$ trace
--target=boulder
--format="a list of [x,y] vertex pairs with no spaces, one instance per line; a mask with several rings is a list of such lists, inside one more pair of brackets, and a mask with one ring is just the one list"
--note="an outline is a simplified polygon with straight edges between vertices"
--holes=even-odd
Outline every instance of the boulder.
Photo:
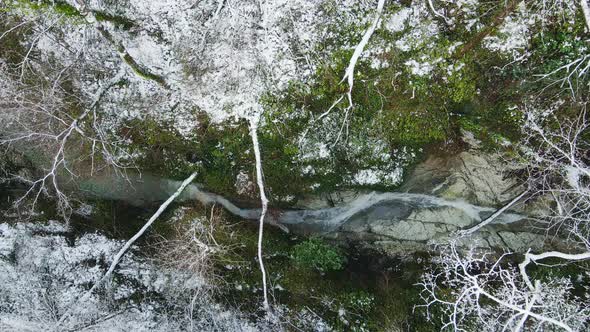
[[[458,237],[458,231],[475,226],[522,192],[523,188],[515,178],[509,176],[511,165],[498,153],[491,153],[472,148],[453,155],[432,155],[414,168],[400,188],[401,193],[389,193],[390,197],[349,216],[340,226],[325,234],[331,238],[358,243],[368,248],[380,250],[390,255],[402,256],[430,249],[432,245],[446,243],[453,239],[460,247],[472,247],[514,251],[538,250],[551,247],[568,245],[562,240],[546,241],[544,234],[540,234],[531,225],[535,222],[530,217],[550,214],[551,199],[546,197],[537,198],[524,204],[520,201],[488,225],[466,237]],[[349,199],[336,206],[342,209],[348,204],[355,204]],[[383,213],[384,209],[391,209],[394,205],[396,210],[388,214]],[[403,197],[403,192],[407,193],[407,197]]]
[[468,150],[452,156],[430,156],[422,163],[416,166],[400,189],[407,192],[431,194],[448,199],[461,199],[480,206],[496,206],[511,199],[519,194],[523,190],[515,179],[506,176],[506,171],[510,169],[510,165],[502,159],[500,154],[494,153],[489,154],[477,150]]

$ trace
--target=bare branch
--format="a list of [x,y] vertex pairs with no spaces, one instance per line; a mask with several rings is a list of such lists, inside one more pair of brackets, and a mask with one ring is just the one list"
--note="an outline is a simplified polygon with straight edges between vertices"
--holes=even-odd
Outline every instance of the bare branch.
[[465,230],[459,232],[460,236],[466,236],[471,234],[475,232],[494,221],[495,219],[511,207],[525,196],[529,192],[526,190],[520,194],[490,216],[475,226]]
[[366,31],[358,45],[355,48],[355,50],[349,62],[349,64],[341,81],[342,82],[347,80],[349,87],[347,94],[350,107],[352,107],[353,103],[351,95],[354,83],[354,73],[356,64],[367,44],[374,32],[377,28],[380,22],[381,16],[383,9],[385,0],[379,0],[377,7],[377,11],[374,19],[371,25],[367,31]]
[[270,309],[268,300],[267,289],[266,271],[263,260],[262,250],[262,245],[264,224],[264,220],[268,207],[268,200],[266,196],[264,187],[262,165],[260,149],[257,132],[259,116],[255,116],[250,119],[250,132],[252,139],[255,157],[255,161],[257,178],[257,182],[259,189],[262,206],[262,210],[260,215],[257,250],[259,265],[262,274],[263,292],[263,308],[268,311]]
[[559,258],[564,260],[573,261],[585,260],[590,259],[590,252],[587,252],[579,254],[570,254],[554,251],[546,252],[539,254],[532,254],[529,250],[525,255],[524,261],[519,264],[519,269],[522,276],[525,282],[530,289],[535,290],[530,280],[526,271],[526,267],[532,262],[536,262],[547,258]]
[[184,180],[175,193],[172,194],[158,209],[137,233],[130,239],[126,242],[113,259],[109,268],[102,278],[98,281],[81,297],[74,302],[70,307],[70,309],[63,314],[54,328],[57,329],[70,315],[72,310],[78,303],[87,301],[97,288],[101,287],[104,282],[108,280],[123,256],[129,249],[137,239],[139,239],[145,232],[165,210],[184,190],[194,179],[198,173],[192,173],[188,178]]
[[428,3],[430,8],[435,15],[435,16],[440,17],[448,24],[450,21],[447,17],[437,11],[434,7],[432,0],[428,0]]
[[590,31],[590,8],[588,4],[587,0],[580,0],[580,5],[581,5],[585,20],[588,31]]

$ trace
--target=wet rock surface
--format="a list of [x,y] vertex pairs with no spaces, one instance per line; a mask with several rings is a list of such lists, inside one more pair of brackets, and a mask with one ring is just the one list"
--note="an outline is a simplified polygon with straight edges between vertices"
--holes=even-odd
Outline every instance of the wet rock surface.
[[[454,155],[446,156],[433,156],[416,166],[398,192],[366,192],[344,191],[321,196],[312,196],[300,201],[296,209],[278,211],[267,216],[266,222],[283,226],[293,233],[307,235],[317,235],[343,242],[352,242],[393,255],[406,254],[430,249],[433,245],[455,239],[460,245],[507,250],[538,249],[546,243],[543,234],[535,234],[532,216],[545,213],[541,210],[551,202],[545,200],[523,203],[519,202],[496,218],[493,222],[467,237],[457,239],[457,234],[461,231],[477,225],[519,194],[523,190],[515,179],[507,176],[508,164],[499,156],[472,149]],[[116,199],[129,200],[136,204],[143,204],[164,199],[179,186],[177,182],[143,175],[141,179],[134,180],[132,188],[108,181],[90,183],[85,187],[99,197],[104,191]],[[183,201],[197,200],[204,204],[219,204],[234,215],[255,221],[259,218],[260,210],[242,208],[221,196],[202,191],[198,185],[190,185],[178,200]]]
[[[488,248],[514,251],[532,249],[540,249],[545,246],[563,246],[564,242],[557,239],[548,242],[543,234],[538,234],[535,230],[533,216],[541,215],[546,212],[550,202],[543,198],[528,203],[518,202],[489,225],[466,237],[458,237],[458,233],[480,223],[523,191],[517,180],[507,175],[511,169],[509,163],[504,160],[501,155],[486,153],[474,148],[451,156],[431,156],[415,167],[400,189],[404,193],[391,193],[389,198],[382,197],[380,202],[361,208],[341,222],[338,226],[324,232],[325,236],[335,239],[360,243],[369,248],[379,250],[392,255],[406,255],[413,252],[427,250],[436,244],[445,243],[453,239],[462,246]],[[345,194],[336,207],[356,204],[349,193]],[[357,193],[357,201],[361,199],[367,193]],[[317,200],[310,202],[316,207],[320,205]]]

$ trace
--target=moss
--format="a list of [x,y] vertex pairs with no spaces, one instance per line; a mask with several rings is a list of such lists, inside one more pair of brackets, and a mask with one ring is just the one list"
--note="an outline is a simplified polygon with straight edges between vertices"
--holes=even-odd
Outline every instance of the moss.
[[[426,321],[423,311],[414,311],[414,305],[420,303],[418,289],[413,285],[421,272],[421,266],[414,264],[397,265],[398,270],[386,269],[396,264],[385,265],[379,274],[376,270],[369,270],[365,259],[355,255],[353,260],[342,266],[343,270],[337,271],[325,268],[323,272],[293,263],[289,254],[303,247],[309,247],[309,243],[322,243],[310,252],[322,255],[334,248],[316,239],[299,239],[288,236],[272,228],[266,228],[264,238],[264,259],[273,298],[276,304],[284,305],[289,309],[284,312],[294,324],[302,324],[295,318],[300,312],[310,310],[321,317],[336,331],[355,331],[359,330],[382,331],[399,328],[420,331],[429,331],[432,327],[432,323]],[[257,315],[261,297],[260,274],[256,258],[257,242],[257,228],[254,222],[241,222],[233,217],[229,217],[230,224],[217,228],[214,237],[218,243],[231,249],[215,259],[217,275],[224,280],[220,285],[218,296],[224,303],[239,303],[250,315]],[[310,327],[296,325],[304,331]]]
[[[343,111],[349,104],[345,99],[336,104],[331,113],[318,120],[347,90],[346,84],[340,81],[353,51],[339,47],[362,35],[365,27],[347,24],[338,28],[321,54],[328,55],[309,81],[291,83],[286,90],[272,93],[263,100],[266,109],[268,137],[286,149],[273,151],[271,160],[277,160],[276,174],[292,174],[296,182],[306,185],[288,189],[298,194],[307,192],[311,186],[315,193],[329,192],[338,188],[351,186],[350,179],[360,170],[368,169],[392,172],[395,167],[410,168],[415,160],[399,160],[399,149],[410,147],[412,152],[430,150],[434,147],[444,149],[447,142],[458,142],[460,126],[455,123],[455,113],[460,106],[469,103],[476,105],[469,120],[487,128],[481,132],[489,132],[489,140],[496,146],[505,139],[516,140],[521,123],[518,113],[511,108],[511,102],[520,97],[513,88],[503,90],[501,96],[493,90],[498,86],[510,86],[512,78],[490,73],[489,68],[502,63],[500,58],[487,57],[477,48],[458,62],[450,48],[471,35],[466,31],[445,32],[426,40],[418,40],[409,52],[395,50],[383,52],[377,57],[388,65],[377,70],[365,59],[359,59],[353,92],[354,109],[345,115]],[[308,160],[294,160],[289,156],[297,156],[296,150],[301,147],[299,140],[305,132],[307,142],[324,144],[329,150],[329,158]],[[429,76],[412,75],[405,62],[418,57],[434,66]],[[355,151],[367,151],[363,142],[372,142],[366,146],[376,146],[375,142],[385,142],[392,159],[386,162],[380,161],[375,154]],[[378,29],[371,43],[391,43],[403,35],[404,31],[392,33]],[[309,167],[317,173],[298,176],[295,172]],[[337,143],[336,135],[343,128],[347,129]],[[381,190],[391,190],[393,186],[384,186]]]
[[102,22],[109,22],[113,23],[116,27],[120,27],[124,30],[128,30],[132,29],[136,25],[133,21],[128,19],[125,17],[117,15],[113,15],[106,12],[100,11],[93,11],[94,15],[97,21]]
[[30,10],[35,11],[50,11],[58,15],[62,15],[66,18],[70,19],[69,23],[84,23],[83,16],[76,8],[64,1],[52,0],[43,0],[39,1],[33,0],[15,0],[8,3],[7,10],[9,13],[11,9]]
[[519,140],[524,119],[522,111],[516,108],[502,103],[492,106],[486,106],[485,105],[478,106],[479,111],[475,113],[459,115],[455,119],[460,128],[464,129],[473,133],[477,139],[481,141],[484,148],[488,150],[507,149],[505,142],[515,142]]
[[564,262],[563,260],[555,258],[550,258],[542,261],[543,264],[532,264],[527,267],[527,270],[532,280],[538,280],[545,282],[551,279],[564,278],[569,279],[572,283],[573,287],[572,292],[572,296],[586,296],[587,286],[590,281],[590,277],[587,272],[590,271],[590,262]]
[[9,31],[10,28],[20,23],[16,18],[12,20],[7,19],[0,21],[0,30],[7,34],[0,40],[0,57],[9,64],[16,65],[20,63],[27,52],[27,50],[21,42],[22,40],[26,40],[28,34],[27,29],[16,29]]
[[329,245],[320,239],[318,238],[312,238],[299,244],[294,247],[291,256],[296,265],[305,268],[315,269],[321,272],[324,272],[342,269],[346,261],[345,257],[339,248]]
[[[137,207],[123,201],[100,199],[92,199],[86,201],[93,207],[91,220],[73,214],[70,223],[75,233],[95,232],[98,230],[118,239],[128,239],[134,235],[145,223],[148,218],[152,215],[157,206],[149,207]],[[148,234],[166,234],[164,223],[158,222],[148,231]],[[139,239],[141,244],[147,242],[147,237]],[[166,212],[162,218],[166,218]]]
[[[366,150],[375,148],[375,141],[389,146],[382,152],[397,158],[396,149],[400,147],[401,141],[417,146],[440,138],[441,132],[433,128],[430,139],[423,139],[425,121],[419,124],[420,119],[407,116],[401,121],[392,121],[397,106],[394,92],[388,83],[381,83],[382,79],[381,74],[370,67],[366,61],[361,61],[357,66],[358,72],[363,74],[356,78],[352,96],[355,108],[346,115],[343,110],[348,106],[348,100],[343,100],[326,116],[319,120],[315,120],[347,92],[347,86],[341,82],[341,74],[348,63],[351,51],[336,51],[331,64],[320,67],[309,83],[294,82],[284,91],[264,98],[267,118],[266,136],[275,140],[276,144],[286,147],[281,150],[275,149],[271,159],[282,161],[283,167],[277,174],[296,174],[307,168],[314,169],[313,173],[299,177],[305,186],[300,186],[298,191],[289,191],[294,193],[304,192],[314,185],[316,192],[329,192],[341,187],[350,186],[349,180],[361,169],[378,169],[390,172],[399,165],[397,160],[383,162],[380,155]],[[329,158],[319,157],[301,159],[300,140],[305,135],[306,150],[314,144],[324,145],[329,153]],[[403,137],[396,139],[396,133]],[[404,131],[400,131],[400,126],[404,126]],[[435,126],[445,123],[439,122]]]
[[62,14],[69,17],[83,17],[78,10],[74,7],[65,2],[55,1],[53,1],[53,8],[57,13]]
[[465,101],[469,101],[474,99],[476,94],[476,85],[477,79],[473,70],[470,67],[472,66],[465,66],[462,70],[458,70],[453,72],[448,79],[449,81],[449,94],[452,101],[456,103],[460,103]]
[[183,179],[191,173],[198,169],[198,165],[188,160],[187,156],[195,152],[198,145],[194,142],[184,138],[171,126],[164,123],[160,123],[154,119],[148,118],[144,120],[135,119],[130,121],[120,129],[120,135],[132,139],[129,148],[132,153],[136,153],[142,156],[139,161],[140,168],[155,175],[177,179]]
[[248,128],[246,122],[240,122],[232,124],[228,123],[221,125],[217,125],[203,124],[199,131],[200,141],[195,151],[196,157],[202,164],[202,183],[208,188],[217,192],[227,194],[231,197],[235,196],[235,190],[234,183],[239,172],[243,170],[253,178],[253,153],[246,154],[246,151],[251,150],[251,144]]
[[165,79],[161,76],[153,73],[148,69],[142,66],[133,59],[128,53],[124,53],[123,59],[132,69],[138,76],[148,80],[152,80],[163,86],[167,86]]
[[400,146],[415,146],[419,147],[432,142],[444,140],[447,136],[447,132],[449,125],[449,121],[448,114],[443,111],[436,111],[420,109],[420,105],[411,104],[409,105],[400,105],[388,111],[384,116],[382,120],[384,122],[383,126],[389,129],[386,134],[389,141],[393,144]]
[[[132,140],[130,148],[142,156],[140,163],[142,169],[161,176],[181,179],[194,171],[198,172],[197,182],[202,183],[206,189],[230,198],[237,198],[235,183],[237,176],[241,173],[246,173],[251,180],[255,179],[255,172],[253,160],[252,145],[248,124],[244,121],[230,121],[219,124],[211,124],[206,117],[202,117],[191,138],[185,138],[170,125],[165,123],[160,123],[154,119],[136,120],[127,123],[121,133]],[[271,132],[263,130],[258,134],[261,146],[266,187],[273,205],[286,206],[294,203],[294,200],[286,200],[291,196],[298,197],[305,192],[306,181],[300,181],[300,173],[297,162],[297,147]]]

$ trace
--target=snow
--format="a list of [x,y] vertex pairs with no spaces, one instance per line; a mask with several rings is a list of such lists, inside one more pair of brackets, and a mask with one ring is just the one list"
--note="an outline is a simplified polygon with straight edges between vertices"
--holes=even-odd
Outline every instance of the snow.
[[[186,138],[192,138],[198,125],[197,115],[204,112],[214,123],[239,118],[245,118],[262,111],[259,99],[266,93],[283,89],[291,80],[304,80],[314,72],[317,64],[310,60],[327,34],[323,30],[326,20],[335,20],[336,12],[327,17],[322,7],[325,1],[285,0],[259,3],[253,0],[213,1],[166,0],[156,1],[125,1],[117,3],[94,0],[85,2],[88,9],[124,17],[134,22],[134,27],[127,31],[110,22],[98,22],[88,15],[88,24],[60,24],[59,17],[48,11],[45,26],[59,25],[59,36],[55,36],[53,28],[42,35],[35,47],[43,59],[55,58],[55,62],[67,66],[75,64],[76,72],[69,73],[78,89],[91,96],[122,68],[125,72],[124,86],[113,86],[103,97],[99,106],[102,114],[101,125],[107,132],[114,132],[128,120],[151,118],[170,125]],[[120,45],[141,67],[165,79],[167,87],[137,75],[127,64],[123,63],[117,49]],[[359,2],[342,3],[342,9],[352,18],[359,19],[350,13],[358,9]],[[112,36],[114,45],[105,39],[96,29],[101,26]],[[79,8],[79,1],[68,0],[69,4]],[[23,11],[24,16],[33,14]],[[63,42],[55,43],[57,37]]]
[[94,209],[95,208],[91,205],[84,203],[80,203],[79,207],[73,212],[83,217],[87,217],[91,215]]
[[585,174],[581,168],[573,166],[568,166],[565,170],[565,177],[569,186],[574,190],[578,190],[582,189],[580,186],[580,179],[583,174]]
[[304,161],[306,160],[310,160],[325,159],[330,157],[331,155],[329,148],[327,144],[323,142],[315,142],[309,143],[304,145],[304,153],[299,158]]
[[[290,45],[293,41],[304,44],[306,49],[312,48],[318,40],[314,33],[314,25],[318,23],[317,13],[319,4],[307,1],[290,1],[282,0],[259,4],[254,1],[226,1],[217,15],[218,3],[207,1],[196,3],[189,1],[138,1],[129,3],[123,14],[142,24],[144,32],[137,36],[129,34],[124,35],[129,52],[140,62],[154,68],[161,67],[164,74],[184,103],[195,106],[209,115],[213,121],[220,122],[228,118],[247,117],[261,110],[257,99],[271,87],[280,89],[290,80],[311,72],[305,63],[298,63],[292,56]],[[159,37],[155,37],[144,31],[158,31]]]
[[[72,244],[68,239],[66,229],[62,224],[54,221],[47,223],[0,223],[0,292],[2,299],[0,306],[0,331],[34,331],[45,330],[55,324],[62,312],[102,276],[110,259],[122,245],[122,241],[110,239],[103,235],[95,233],[82,234],[75,237]],[[227,331],[270,330],[262,325],[255,325],[241,318],[238,313],[222,309],[208,298],[203,290],[204,284],[185,272],[162,267],[138,255],[139,248],[134,248],[123,259],[114,279],[110,283],[109,289],[92,296],[89,300],[75,308],[73,318],[65,322],[62,328],[66,330],[88,324],[91,331],[182,331],[193,325],[195,330],[210,330],[213,325]],[[194,294],[201,294],[192,320],[185,315],[185,306],[189,305]],[[113,315],[110,319],[97,319]]]
[[[403,12],[403,18],[405,21],[407,31],[400,38],[395,41],[395,46],[400,50],[406,52],[422,47],[423,44],[428,44],[429,40],[438,35],[439,31],[438,25],[435,22],[428,18],[429,12],[425,2],[414,2],[410,8]],[[400,28],[400,25],[388,25],[387,28]],[[393,32],[398,31],[394,29]]]
[[515,14],[508,16],[500,27],[495,35],[486,37],[483,42],[485,47],[489,50],[512,56],[514,60],[522,56],[528,45],[530,37],[529,25],[534,23],[523,2],[521,2]]
[[306,175],[313,175],[315,174],[315,170],[311,165],[307,165],[303,167],[301,171],[301,174]]
[[130,55],[135,59],[140,59],[142,64],[158,74],[167,76],[173,73],[181,71],[181,66],[172,59],[171,52],[164,43],[162,44],[152,37],[145,31],[141,31],[136,37],[132,39],[125,45],[128,53]]
[[403,169],[399,168],[391,172],[381,170],[365,169],[359,171],[354,175],[352,183],[359,185],[374,185],[378,184],[389,185],[394,185],[399,183],[402,179]]
[[425,62],[421,63],[416,61],[412,59],[405,62],[405,65],[410,68],[409,69],[412,74],[418,76],[426,76],[432,72],[433,68],[433,64],[429,62]]
[[249,175],[245,172],[244,171],[240,171],[236,177],[236,182],[235,180],[234,186],[236,189],[236,193],[239,195],[245,195],[252,192],[254,189],[254,184],[250,179]]
[[412,8],[404,8],[398,11],[387,20],[384,25],[386,29],[393,32],[397,32],[401,31],[405,28],[407,20],[408,20],[412,12]]

